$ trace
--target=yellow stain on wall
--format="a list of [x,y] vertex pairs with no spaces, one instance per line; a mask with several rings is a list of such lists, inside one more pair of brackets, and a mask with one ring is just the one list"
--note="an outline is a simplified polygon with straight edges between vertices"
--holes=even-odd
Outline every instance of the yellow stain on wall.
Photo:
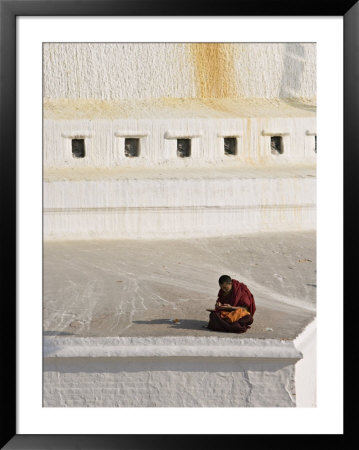
[[195,73],[197,88],[197,97],[202,98],[223,98],[238,97],[236,90],[233,47],[232,43],[189,43],[191,56],[195,69]]

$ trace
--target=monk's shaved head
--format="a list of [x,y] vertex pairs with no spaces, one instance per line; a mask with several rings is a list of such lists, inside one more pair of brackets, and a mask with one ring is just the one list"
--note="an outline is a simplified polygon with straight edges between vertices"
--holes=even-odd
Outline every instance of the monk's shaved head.
[[219,279],[219,285],[228,284],[232,283],[232,280],[230,276],[226,275],[222,275]]

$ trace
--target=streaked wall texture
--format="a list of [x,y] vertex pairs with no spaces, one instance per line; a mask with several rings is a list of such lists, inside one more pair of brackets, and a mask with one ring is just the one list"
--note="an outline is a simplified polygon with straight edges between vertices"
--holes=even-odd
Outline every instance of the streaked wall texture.
[[309,43],[206,43],[62,43],[44,43],[43,48],[43,64],[44,73],[43,96],[48,99],[90,99],[113,100],[162,98],[316,98],[316,45]]

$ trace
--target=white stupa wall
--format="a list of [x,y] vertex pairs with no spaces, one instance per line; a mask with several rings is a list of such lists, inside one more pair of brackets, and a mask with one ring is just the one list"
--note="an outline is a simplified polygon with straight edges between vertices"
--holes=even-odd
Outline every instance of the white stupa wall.
[[179,210],[169,209],[133,209],[112,211],[94,210],[83,210],[45,211],[43,223],[44,236],[46,240],[120,239],[175,239],[222,236],[266,232],[280,232],[314,230],[316,226],[316,212],[314,204],[306,206],[266,207],[261,206],[250,208],[229,208],[222,210],[213,210],[197,208]]
[[317,326],[316,319],[305,328],[305,329],[294,341],[295,347],[302,353],[303,357],[300,361],[298,361],[295,367],[296,404],[297,407],[315,407],[317,403]]
[[[197,167],[208,164],[237,164],[258,165],[315,164],[316,156],[315,147],[316,119],[312,117],[303,118],[202,119],[175,119],[165,118],[161,119],[95,120],[44,120],[44,168],[72,168],[92,167],[96,168],[147,167]],[[140,152],[139,157],[125,157],[124,146],[126,136],[139,138]],[[191,156],[184,158],[177,157],[177,138],[191,138]],[[73,158],[71,143],[73,138],[81,138],[85,140],[85,150],[86,154],[84,158]],[[237,141],[237,155],[224,155],[224,137],[235,137]],[[283,154],[272,155],[271,150],[271,136],[282,136],[283,144]]]
[[[316,181],[315,174],[316,152],[315,148],[316,120],[312,117],[291,118],[187,119],[72,120],[44,120],[44,234],[46,239],[139,238],[172,238],[210,236],[267,231],[293,231],[315,229],[316,221],[315,209]],[[140,138],[140,153],[138,157],[125,157],[124,142],[126,136]],[[191,157],[182,158],[177,157],[177,138],[186,137],[191,139]],[[81,137],[85,142],[85,158],[74,158],[72,154],[71,139]],[[224,154],[224,136],[234,136],[237,141],[237,155]],[[283,154],[271,154],[271,138],[274,134],[283,137]],[[302,169],[292,171],[289,167]]]
[[44,370],[43,407],[264,407],[296,407],[295,365],[303,356],[290,341],[216,338],[188,337],[101,338],[46,337],[44,341]]
[[89,99],[112,100],[161,98],[316,98],[316,44],[310,43],[126,43],[43,43],[43,63],[44,73],[43,94],[45,98]]
[[45,360],[44,373],[43,406],[48,407],[197,407],[295,407],[294,363],[284,363],[280,361],[265,361],[254,358],[250,361],[242,361],[226,358],[167,358],[164,362],[152,356],[151,358],[74,358]]
[[[315,229],[316,45],[308,43],[248,44],[128,43],[45,43],[43,47],[44,87],[43,155],[44,173],[44,239],[143,238],[211,236],[263,231]],[[125,137],[140,139],[139,157],[125,157]],[[191,139],[191,156],[184,158],[177,157],[177,142],[179,138]],[[224,155],[224,137],[234,137],[237,142],[237,155]],[[85,157],[77,158],[72,155],[72,139],[84,139]],[[283,153],[271,154],[271,136],[282,136]]]
[[111,179],[79,181],[54,181],[48,184],[44,193],[44,207],[48,210],[54,208],[61,209],[68,208],[72,209],[121,208],[187,208],[202,207],[223,209],[227,207],[244,208],[254,206],[303,206],[312,204],[316,181],[313,177],[302,178],[298,177],[266,177],[259,178],[251,177],[247,178],[223,177],[215,176],[211,178],[200,177],[185,179],[180,178],[160,179],[125,179],[121,180]]

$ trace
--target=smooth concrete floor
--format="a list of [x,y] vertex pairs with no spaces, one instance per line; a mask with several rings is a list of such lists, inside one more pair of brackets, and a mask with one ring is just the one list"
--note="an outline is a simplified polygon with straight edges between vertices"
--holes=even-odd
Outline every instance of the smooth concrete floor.
[[[316,232],[296,232],[292,233],[264,233],[241,236],[180,240],[164,240],[68,241],[44,243],[44,264],[43,319],[44,335],[102,336],[213,336],[247,338],[293,339],[315,318],[316,288]],[[218,293],[218,279],[224,273],[245,283],[254,295],[257,307],[252,328],[242,335],[214,332],[202,327],[208,323],[208,312],[204,309],[213,307]],[[178,324],[171,323],[172,319],[180,319]]]

